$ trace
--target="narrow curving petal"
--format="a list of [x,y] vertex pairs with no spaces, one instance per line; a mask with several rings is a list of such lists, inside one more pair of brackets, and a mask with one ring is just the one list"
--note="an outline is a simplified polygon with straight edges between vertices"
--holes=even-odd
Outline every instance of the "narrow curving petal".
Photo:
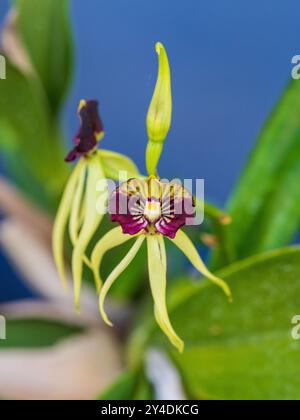
[[89,158],[87,169],[88,173],[87,174],[85,202],[85,218],[77,241],[74,248],[72,258],[72,270],[74,285],[74,299],[77,310],[80,308],[80,291],[82,279],[84,255],[91,239],[98,227],[103,217],[103,213],[99,211],[99,199],[102,203],[106,202],[108,193],[107,190],[103,190],[100,194],[97,188],[99,182],[104,180],[104,174],[98,158],[98,154],[97,153]]
[[107,294],[114,282],[120,275],[128,266],[134,258],[139,250],[145,238],[145,235],[140,235],[136,240],[133,246],[119,264],[115,268],[111,273],[105,282],[100,292],[99,299],[99,307],[100,313],[104,321],[107,325],[111,326],[113,325],[108,318],[104,308],[104,302]]
[[220,287],[221,287],[224,292],[231,302],[232,296],[231,291],[229,287],[225,281],[217,277],[210,272],[205,265],[200,256],[197,250],[192,242],[188,236],[181,230],[179,230],[176,235],[175,239],[170,239],[186,256],[197,270],[207,278]]
[[84,188],[86,177],[86,164],[84,163],[78,175],[78,179],[76,191],[74,195],[71,212],[70,216],[69,227],[69,234],[73,245],[75,245],[78,238],[79,233],[84,217],[82,217],[82,208],[83,204]]
[[106,176],[112,179],[116,180],[120,180],[120,174],[126,172],[126,179],[140,176],[139,171],[137,167],[133,161],[128,157],[119,153],[107,150],[100,149],[99,153],[100,155],[104,171]]
[[55,261],[59,274],[65,288],[67,286],[67,282],[65,270],[64,257],[64,238],[68,220],[71,210],[72,203],[73,199],[76,189],[78,178],[84,164],[83,159],[80,159],[78,163],[74,169],[68,181],[63,194],[57,213],[54,223],[52,238],[52,244],[54,257]]
[[[85,203],[84,190],[86,178],[86,163],[78,176],[78,183],[74,197],[71,212],[69,224],[69,233],[71,241],[74,247],[78,238],[79,232],[85,217]],[[84,255],[83,258],[84,263],[91,269],[91,263],[86,255]]]
[[161,235],[147,235],[148,259],[148,264],[150,284],[154,302],[155,317],[160,327],[167,336],[173,345],[182,353],[184,349],[184,343],[178,336],[174,330],[169,319],[166,303],[166,284],[167,286],[166,275],[167,270],[166,263],[166,254],[164,240]]
[[134,237],[128,234],[123,234],[121,226],[117,226],[119,227],[114,228],[108,232],[99,240],[94,249],[91,258],[91,266],[93,271],[97,289],[99,293],[102,286],[102,281],[100,273],[100,268],[102,260],[106,252],[113,248],[118,246],[133,238]]

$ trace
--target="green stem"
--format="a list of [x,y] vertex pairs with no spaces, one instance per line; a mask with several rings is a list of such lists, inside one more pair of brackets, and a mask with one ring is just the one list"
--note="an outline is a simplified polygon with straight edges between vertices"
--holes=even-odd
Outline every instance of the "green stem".
[[[218,245],[215,255],[211,262],[210,267],[213,270],[225,265],[229,264],[234,261],[234,248],[231,242],[229,233],[231,221],[231,217],[226,213],[220,209],[209,203],[205,201],[204,206],[204,212],[205,216],[212,222],[213,227],[213,231],[216,237]],[[197,199],[196,200],[196,207],[203,206],[203,202]]]
[[218,244],[213,256],[211,260],[209,265],[211,270],[214,271],[222,267],[230,264],[235,261],[235,252],[233,244],[231,240],[230,229],[230,225],[226,225],[218,223],[219,222],[213,221],[214,228],[214,232],[217,238],[217,242]]

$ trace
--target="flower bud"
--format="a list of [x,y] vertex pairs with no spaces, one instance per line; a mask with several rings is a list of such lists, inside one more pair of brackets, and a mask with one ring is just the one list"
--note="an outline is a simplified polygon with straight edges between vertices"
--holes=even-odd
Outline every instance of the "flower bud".
[[165,139],[169,130],[171,122],[172,106],[171,88],[170,71],[168,59],[164,46],[159,41],[156,45],[156,51],[158,55],[159,64],[157,81],[154,92],[147,115],[147,130],[149,139],[154,141],[163,142]]
[[156,171],[156,167],[158,163],[162,150],[164,141],[167,135],[171,125],[172,103],[171,88],[170,69],[167,55],[164,47],[159,41],[156,45],[156,51],[158,55],[158,76],[153,96],[148,110],[146,122],[149,141],[146,153],[146,164],[149,175],[154,175]]

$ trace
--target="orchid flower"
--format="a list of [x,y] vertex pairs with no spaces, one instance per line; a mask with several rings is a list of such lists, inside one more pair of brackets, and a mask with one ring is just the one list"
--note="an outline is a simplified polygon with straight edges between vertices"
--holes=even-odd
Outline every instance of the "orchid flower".
[[67,284],[63,250],[65,233],[68,225],[71,242],[73,247],[72,258],[72,271],[74,286],[74,296],[75,304],[79,311],[80,291],[84,264],[91,266],[89,259],[86,254],[87,248],[102,219],[108,196],[106,177],[113,177],[121,169],[133,174],[139,174],[135,164],[127,157],[117,153],[106,150],[98,149],[98,145],[104,134],[103,125],[98,112],[98,102],[94,100],[81,100],[78,111],[81,122],[80,127],[74,141],[75,145],[66,158],[66,162],[72,162],[79,157],[79,159],[67,183],[58,209],[53,231],[53,249],[56,265],[63,284]]
[[164,141],[170,127],[172,102],[171,96],[170,70],[166,52],[162,44],[158,43],[155,47],[159,57],[159,67],[157,83],[147,116],[147,125],[149,140],[146,152],[146,161],[148,173],[148,179],[141,179],[133,178],[123,183],[111,194],[109,202],[109,210],[113,222],[120,223],[100,239],[92,254],[91,261],[94,274],[98,284],[102,284],[100,268],[104,254],[111,249],[128,241],[134,239],[133,245],[121,262],[117,265],[103,284],[99,297],[99,309],[104,320],[108,325],[113,326],[105,313],[104,303],[106,295],[117,278],[133,260],[144,242],[147,242],[149,280],[154,303],[154,311],[157,322],[172,344],[182,353],[184,344],[172,327],[168,314],[166,302],[167,272],[167,260],[165,244],[165,239],[169,240],[182,251],[198,271],[213,282],[222,288],[226,295],[231,298],[230,289],[224,281],[214,275],[208,270],[190,239],[181,229],[195,213],[195,205],[192,195],[177,182],[164,182],[158,177],[156,168],[162,151]]

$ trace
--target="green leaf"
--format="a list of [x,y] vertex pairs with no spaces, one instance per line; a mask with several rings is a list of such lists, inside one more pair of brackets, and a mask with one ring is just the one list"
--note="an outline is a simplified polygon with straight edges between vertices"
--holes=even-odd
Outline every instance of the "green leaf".
[[82,331],[82,328],[77,326],[64,324],[60,322],[44,320],[28,319],[24,320],[19,319],[15,320],[6,320],[6,340],[0,340],[0,351],[15,348],[29,348],[48,347],[54,345],[59,341],[67,338]]
[[147,379],[143,373],[140,376],[132,399],[135,400],[154,400],[154,392],[152,386]]
[[229,202],[228,210],[233,220],[232,224],[228,226],[234,246],[237,259],[248,256],[288,244],[296,233],[300,223],[300,120],[300,82],[292,81],[277,104],[262,130],[255,147]]
[[111,386],[99,396],[96,398],[99,400],[130,400],[132,395],[133,395],[137,380],[137,375],[136,371],[131,370],[127,370],[123,372]]
[[145,377],[144,373],[142,369],[128,369],[123,372],[112,385],[99,396],[96,398],[99,400],[149,400],[153,399],[153,395],[151,386]]
[[1,110],[0,125],[0,147],[5,154],[9,168],[18,185],[22,187],[28,195],[41,205],[48,208],[54,206],[63,184],[68,174],[69,169],[63,160],[64,155],[60,136],[57,129],[52,120],[47,100],[41,87],[36,79],[23,74],[7,60],[7,79],[1,83],[0,106]]
[[17,27],[35,69],[39,76],[48,98],[52,111],[56,114],[60,107],[64,99],[69,86],[73,63],[73,50],[69,18],[69,0],[18,0],[16,4],[18,12]]
[[148,319],[140,325],[131,342],[132,358],[136,360],[138,354],[141,358],[144,347],[149,344],[162,345],[170,352],[182,375],[183,382],[191,399],[299,399],[300,379],[299,357],[300,353],[300,342],[292,339],[292,318],[300,312],[300,246],[274,251],[263,256],[252,257],[228,267],[218,274],[231,286],[234,300],[233,304],[229,304],[220,290],[206,281],[197,282],[192,279],[182,278],[169,291],[169,313],[175,330],[185,341],[185,352],[181,355],[173,349],[155,324]]

